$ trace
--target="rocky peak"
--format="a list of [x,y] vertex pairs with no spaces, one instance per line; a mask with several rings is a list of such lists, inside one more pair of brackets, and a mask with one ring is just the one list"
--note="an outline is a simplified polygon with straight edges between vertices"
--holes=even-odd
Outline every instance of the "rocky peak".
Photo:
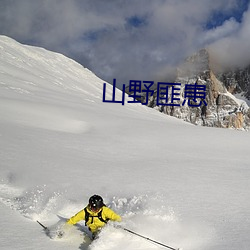
[[210,60],[208,51],[206,49],[202,49],[193,55],[189,57],[178,67],[177,72],[177,78],[180,77],[195,76],[199,75],[203,75],[205,76],[210,67],[209,64]]
[[[244,70],[224,73],[215,73],[215,65],[213,65],[211,57],[208,50],[203,49],[189,57],[178,67],[177,72],[176,83],[181,83],[180,98],[180,102],[183,103],[184,97],[185,85],[190,84],[197,84],[206,86],[206,100],[207,106],[203,104],[199,107],[191,107],[186,104],[185,105],[175,106],[162,105],[158,106],[156,104],[156,92],[150,101],[149,106],[169,115],[174,116],[197,125],[242,129],[248,129],[250,126],[250,110],[246,102],[235,97],[233,93],[240,91],[245,93],[245,97],[250,96],[249,85],[250,71],[250,67]],[[168,94],[168,99],[172,99],[170,90]]]

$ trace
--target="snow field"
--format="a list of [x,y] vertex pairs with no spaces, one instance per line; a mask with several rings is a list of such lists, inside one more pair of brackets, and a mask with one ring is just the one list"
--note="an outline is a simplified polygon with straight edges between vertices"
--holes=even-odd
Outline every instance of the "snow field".
[[[84,222],[71,228],[62,239],[50,239],[36,222],[37,219],[53,229],[64,221],[59,220],[58,215],[68,219],[86,205],[90,196],[96,193],[102,195],[106,204],[123,217],[122,226],[145,236],[174,247],[180,247],[186,250],[207,250],[218,249],[222,250],[249,249],[249,220],[250,216],[249,189],[250,185],[249,156],[250,133],[237,131],[196,127],[140,105],[129,104],[123,105],[102,102],[102,87],[103,81],[86,69],[64,56],[38,48],[21,45],[7,37],[0,37],[0,207],[2,216],[0,246],[4,249],[99,249],[131,249],[163,249],[156,245],[109,225],[102,231],[99,238],[91,244],[85,234]],[[112,97],[112,88],[108,85],[107,98]],[[116,94],[118,100],[121,96],[119,90]],[[8,240],[14,235],[13,241]]]

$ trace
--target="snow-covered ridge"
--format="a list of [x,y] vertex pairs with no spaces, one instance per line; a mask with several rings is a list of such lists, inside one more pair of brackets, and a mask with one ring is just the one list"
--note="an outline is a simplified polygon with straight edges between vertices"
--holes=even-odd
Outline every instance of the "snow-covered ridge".
[[0,43],[0,66],[1,78],[0,83],[4,89],[12,90],[13,92],[20,93],[27,95],[33,95],[40,94],[35,97],[44,98],[46,102],[54,91],[62,95],[69,92],[79,97],[79,95],[83,94],[86,101],[88,97],[91,99],[102,99],[102,85],[103,81],[97,77],[90,71],[74,61],[60,54],[48,51],[42,48],[23,45],[9,38],[1,36]]
[[[2,120],[11,121],[15,121],[20,124],[34,127],[74,133],[80,133],[89,129],[89,125],[84,120],[80,120],[74,115],[74,111],[67,107],[62,108],[55,105],[51,106],[50,103],[66,103],[71,100],[67,100],[69,94],[79,100],[81,99],[82,104],[98,102],[102,101],[102,87],[103,81],[97,77],[90,71],[72,60],[60,54],[48,51],[42,48],[23,45],[7,37],[0,36],[0,70],[1,104],[0,108]],[[5,112],[7,107],[8,113]],[[107,95],[112,92],[110,90]]]
[[[86,107],[98,105],[104,110],[107,106],[102,103],[103,93],[103,85],[104,81],[99,78],[90,71],[71,59],[66,57],[61,54],[49,51],[39,47],[23,45],[10,38],[4,36],[0,36],[0,71],[1,103],[0,112],[3,112],[7,106],[9,110],[8,114],[2,115],[2,119],[14,120],[22,124],[54,130],[76,133],[80,133],[89,129],[89,125],[84,121],[76,119],[77,115],[71,108],[77,102]],[[124,109],[139,109],[138,112],[151,112],[138,104],[131,107],[128,103]],[[107,83],[106,94],[106,100],[112,100],[113,88]],[[120,90],[116,89],[116,99],[121,99],[122,94]],[[51,106],[50,104],[60,104],[59,109],[57,105]],[[72,95],[72,100],[68,97]]]

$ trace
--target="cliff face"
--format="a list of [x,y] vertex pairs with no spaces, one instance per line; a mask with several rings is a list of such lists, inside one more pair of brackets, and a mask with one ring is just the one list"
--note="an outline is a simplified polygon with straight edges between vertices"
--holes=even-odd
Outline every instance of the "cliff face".
[[248,67],[239,69],[229,70],[221,74],[218,74],[218,79],[219,79],[223,82],[230,93],[235,94],[241,94],[241,96],[246,98],[246,99],[250,100],[250,64]]
[[[239,93],[246,98],[250,98],[250,92],[249,88],[250,84],[250,67],[243,70],[238,70],[219,73],[215,73],[211,64],[209,53],[207,50],[203,49],[190,57],[177,69],[177,75],[175,83],[181,83],[180,88],[180,98],[179,103],[183,103],[185,99],[185,86],[188,85],[197,84],[201,86],[206,86],[206,96],[204,100],[200,99],[202,103],[200,107],[192,107],[186,103],[184,105],[174,106],[167,106],[166,103],[162,102],[163,105],[157,105],[156,99],[157,95],[157,89],[151,98],[149,104],[149,106],[169,115],[179,118],[197,125],[228,128],[243,129],[249,129],[250,125],[250,110],[246,102],[243,100],[237,98],[232,94]],[[168,99],[171,100],[173,92],[169,91],[168,93]],[[173,103],[177,103],[175,100]]]

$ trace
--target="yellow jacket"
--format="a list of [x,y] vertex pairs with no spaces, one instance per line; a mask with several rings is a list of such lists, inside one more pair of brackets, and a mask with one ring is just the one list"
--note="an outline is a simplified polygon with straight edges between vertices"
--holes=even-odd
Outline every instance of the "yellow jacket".
[[[88,227],[92,233],[94,233],[104,226],[106,223],[102,221],[98,218],[98,214],[102,211],[101,216],[104,221],[105,221],[109,220],[121,222],[121,217],[109,208],[105,206],[103,206],[99,211],[95,212],[91,211],[88,207],[86,207],[88,214],[89,212],[89,217],[88,221],[85,222]],[[73,225],[80,221],[81,220],[85,220],[85,210],[83,209],[73,216],[67,221],[67,224],[69,224]]]

